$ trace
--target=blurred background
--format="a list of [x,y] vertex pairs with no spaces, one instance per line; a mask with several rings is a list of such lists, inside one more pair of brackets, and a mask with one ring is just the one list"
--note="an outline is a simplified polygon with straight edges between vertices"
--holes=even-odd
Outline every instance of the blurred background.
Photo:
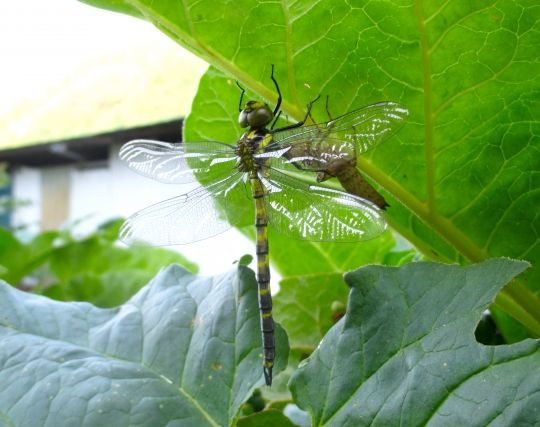
[[[188,191],[190,187],[165,185],[137,175],[125,167],[118,159],[118,150],[123,143],[135,138],[180,141],[183,118],[188,114],[200,78],[208,65],[183,49],[147,22],[98,9],[70,0],[5,2],[0,17],[0,53],[3,65],[0,70],[0,225],[12,232],[20,242],[25,243],[50,230],[68,230],[72,239],[83,239],[93,233],[103,224],[115,218],[126,217],[145,206]],[[227,270],[239,255],[252,252],[252,244],[239,233],[233,230],[210,240],[175,248],[195,263],[202,274],[211,274]],[[229,256],[221,256],[225,248]],[[230,252],[231,241],[236,247]]]

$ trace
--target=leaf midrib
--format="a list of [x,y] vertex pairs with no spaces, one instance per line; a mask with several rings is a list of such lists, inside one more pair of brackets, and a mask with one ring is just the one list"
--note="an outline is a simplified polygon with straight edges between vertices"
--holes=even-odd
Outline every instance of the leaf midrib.
[[430,55],[424,16],[422,12],[422,4],[420,0],[415,0],[415,12],[418,26],[422,59],[423,86],[424,102],[424,116],[425,120],[424,129],[425,141],[424,148],[424,152],[426,168],[426,182],[427,208],[428,212],[436,212],[434,184],[434,160],[433,137],[433,116],[432,95]]

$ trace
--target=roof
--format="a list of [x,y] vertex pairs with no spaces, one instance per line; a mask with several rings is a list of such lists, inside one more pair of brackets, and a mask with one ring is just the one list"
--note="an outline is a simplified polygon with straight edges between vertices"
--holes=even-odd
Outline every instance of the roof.
[[169,142],[180,142],[181,136],[182,119],[176,119],[156,124],[129,128],[124,130],[100,133],[93,135],[19,147],[10,149],[0,150],[0,162],[7,162],[11,167],[20,166],[38,167],[43,166],[50,166],[106,160],[109,155],[109,145],[123,143],[135,138],[154,139]]

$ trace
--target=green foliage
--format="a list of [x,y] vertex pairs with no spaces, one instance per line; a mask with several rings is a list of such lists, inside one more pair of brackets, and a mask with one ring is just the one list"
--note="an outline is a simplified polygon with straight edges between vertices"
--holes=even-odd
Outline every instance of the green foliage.
[[347,275],[346,280],[351,290],[346,316],[328,333],[318,349],[297,371],[289,384],[298,405],[311,413],[314,426],[379,426],[402,425],[410,426],[431,425],[441,426],[536,425],[539,420],[538,408],[540,404],[540,340],[529,340],[509,346],[488,347],[478,344],[474,337],[474,330],[480,316],[504,285],[527,267],[527,263],[501,259],[495,259],[469,267],[445,266],[429,263],[412,263],[398,269],[379,266],[371,266]]
[[[184,427],[223,426],[232,424],[242,404],[263,381],[256,282],[252,271],[241,267],[219,277],[203,278],[194,276],[177,266],[171,266],[163,271],[146,287],[119,308],[101,309],[86,303],[62,303],[20,291],[0,282],[0,334],[3,342],[0,348],[0,383],[6,385],[0,389],[0,409],[3,425],[32,426],[123,426],[134,425],[151,426],[180,425]],[[283,331],[278,328],[276,372],[282,370],[287,360],[287,340]]]
[[[393,265],[400,265],[404,262],[397,254],[411,258],[416,254],[413,250],[394,252],[395,240],[388,231],[380,238],[358,245],[305,242],[300,245],[288,246],[283,241],[283,247],[271,248],[276,255],[277,264],[286,266],[281,270],[284,278],[280,283],[280,291],[275,298],[275,317],[287,330],[291,346],[309,352],[313,351],[330,328],[343,313],[347,302],[348,290],[343,280],[343,272],[355,269],[360,265],[378,264]],[[288,256],[298,261],[298,265],[287,265],[284,259]],[[272,244],[278,237],[274,239],[270,239]],[[292,252],[287,252],[287,247]]]
[[[539,341],[528,340],[514,345],[487,347],[475,343],[473,331],[482,311],[495,299],[494,318],[508,342],[540,333],[540,246],[538,242],[540,99],[540,7],[532,0],[486,0],[477,2],[381,1],[336,2],[331,0],[275,3],[240,0],[234,3],[152,1],[85,0],[91,4],[143,18],[212,65],[202,80],[185,128],[185,140],[219,140],[233,144],[238,137],[237,112],[239,92],[233,81],[238,79],[251,95],[275,103],[276,93],[269,76],[272,63],[284,97],[283,113],[291,122],[304,117],[306,103],[320,94],[329,96],[329,109],[334,117],[357,107],[382,100],[398,101],[410,109],[410,120],[398,134],[360,158],[358,164],[391,204],[386,215],[391,226],[432,259],[462,263],[478,262],[497,255],[529,260],[533,266],[517,278],[525,264],[501,259],[467,267],[414,263],[401,268],[370,267],[348,275],[349,299],[340,274],[371,262],[400,265],[414,257],[413,251],[393,249],[395,242],[389,233],[367,244],[324,244],[292,241],[271,232],[271,257],[283,280],[274,311],[291,336],[291,362],[263,395],[270,400],[290,399],[285,381],[290,376],[296,404],[310,412],[314,425],[525,425],[537,424]],[[196,279],[172,268],[121,308],[103,312],[87,305],[39,302],[45,311],[38,316],[30,310],[20,310],[25,318],[3,317],[2,375],[15,392],[6,396],[4,412],[15,425],[28,407],[50,408],[45,396],[55,396],[52,402],[62,406],[64,393],[32,393],[28,385],[49,374],[50,360],[74,369],[94,367],[97,387],[91,388],[78,376],[72,385],[84,391],[81,407],[70,407],[76,425],[132,424],[235,425],[241,406],[260,382],[260,345],[253,278],[242,269],[215,279]],[[106,338],[107,348],[88,346],[88,322],[69,336],[42,328],[62,328],[61,322],[47,322],[52,313],[75,323],[81,306]],[[239,421],[248,425],[281,425],[283,418],[276,404],[274,411],[252,414]],[[106,374],[121,379],[132,400],[125,400],[98,381]],[[28,362],[27,355],[44,374],[15,375],[8,367]],[[28,307],[36,297],[9,291],[14,296],[7,307]],[[132,310],[155,290],[154,311]],[[180,298],[186,285],[192,292],[208,292],[204,301]],[[327,120],[324,102],[318,102],[312,111],[315,121]],[[21,257],[10,272],[15,279],[25,267],[27,258]],[[250,349],[245,360],[228,352],[237,346]],[[28,353],[44,343],[53,345],[45,358],[43,351]],[[161,295],[161,282],[169,283],[171,291]],[[241,340],[219,332],[250,335]],[[251,296],[241,297],[231,298],[241,288]],[[278,352],[284,365],[284,337]],[[198,357],[184,364],[186,352]],[[39,259],[41,252],[36,249],[28,259]],[[238,224],[253,221],[249,213]],[[299,361],[319,346],[306,362]],[[201,335],[193,340],[192,327]]]
[[31,273],[44,263],[54,249],[55,240],[62,238],[62,234],[58,232],[54,231],[45,232],[35,237],[32,241],[27,244],[23,244],[10,232],[0,227],[0,266],[2,266],[0,273],[0,278],[12,284],[19,284],[23,278]]
[[196,266],[176,252],[159,248],[153,248],[142,246],[135,248],[123,248],[115,244],[118,228],[122,221],[118,220],[104,225],[96,232],[81,240],[74,239],[68,231],[61,232],[51,231],[40,234],[27,244],[22,243],[6,230],[0,228],[0,278],[12,284],[41,293],[55,299],[67,301],[72,300],[87,301],[102,307],[111,307],[119,305],[125,301],[153,277],[163,266],[173,263],[179,263],[196,272]]
[[[29,426],[44,425],[80,426],[179,425],[189,427],[238,425],[247,426],[290,425],[276,404],[272,410],[239,416],[249,398],[254,408],[260,406],[255,388],[263,384],[256,282],[253,272],[241,266],[226,274],[204,279],[173,265],[163,271],[136,295],[117,309],[101,309],[86,303],[62,303],[20,291],[0,283],[0,382],[10,386],[0,389],[0,409],[5,425]],[[311,413],[315,425],[426,425],[483,425],[497,417],[499,425],[532,425],[538,421],[540,341],[528,340],[518,344],[493,347],[478,345],[472,332],[479,317],[504,284],[527,267],[527,263],[498,258],[475,266],[463,267],[429,263],[411,263],[403,267],[370,266],[347,275],[346,280],[351,289],[346,316],[333,327],[316,350],[295,372],[290,383],[297,404]],[[284,331],[277,327],[277,380],[286,365],[287,341]]]

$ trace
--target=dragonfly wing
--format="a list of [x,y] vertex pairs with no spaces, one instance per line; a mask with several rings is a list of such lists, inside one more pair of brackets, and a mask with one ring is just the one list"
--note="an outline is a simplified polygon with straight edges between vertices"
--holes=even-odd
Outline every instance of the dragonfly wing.
[[257,154],[253,157],[260,158],[271,158],[271,163],[273,167],[280,169],[301,169],[309,171],[321,171],[328,170],[336,161],[343,160],[351,161],[356,159],[356,147],[354,143],[337,139],[332,137],[309,140],[304,140],[300,139],[287,141],[279,145],[271,145],[270,148],[266,148],[264,153]]
[[164,183],[187,183],[196,181],[195,174],[212,172],[218,164],[222,167],[226,165],[232,170],[236,161],[236,155],[233,146],[215,141],[179,143],[172,143],[143,139],[131,141],[123,145],[119,154],[120,158],[133,170],[144,176],[149,177]]
[[281,132],[277,131],[273,134],[275,143],[280,145],[298,140],[308,141],[315,141],[329,137],[356,144],[356,154],[361,154],[389,137],[399,129],[408,115],[408,110],[396,102],[380,102],[352,111],[327,122],[292,129]]
[[128,244],[142,242],[157,246],[162,246],[191,243],[211,237],[227,230],[234,224],[234,217],[220,212],[216,205],[216,199],[229,200],[231,194],[241,192],[242,174],[237,173],[228,176],[206,187],[199,187],[185,194],[152,205],[132,215],[125,221],[120,230],[119,239]]
[[294,238],[317,241],[330,241],[351,242],[371,239],[381,234],[386,228],[386,223],[380,210],[372,203],[362,198],[339,191],[326,188],[304,182],[276,170],[270,168],[261,172],[260,177],[267,189],[266,199],[268,208],[269,223],[282,233]]

